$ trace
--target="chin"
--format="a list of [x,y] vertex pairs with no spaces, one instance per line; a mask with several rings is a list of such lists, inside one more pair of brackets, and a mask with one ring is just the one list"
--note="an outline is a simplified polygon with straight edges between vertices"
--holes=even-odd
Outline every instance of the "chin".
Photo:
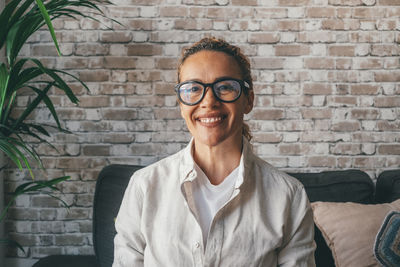
[[204,136],[196,138],[195,137],[195,141],[196,141],[200,143],[211,147],[216,146],[224,141],[224,140],[220,138],[216,138],[210,137],[208,138]]
[[195,136],[194,137],[195,141],[199,142],[200,143],[211,147],[219,145],[224,143],[229,140],[232,140],[237,139],[234,136],[230,135],[220,135],[203,133]]

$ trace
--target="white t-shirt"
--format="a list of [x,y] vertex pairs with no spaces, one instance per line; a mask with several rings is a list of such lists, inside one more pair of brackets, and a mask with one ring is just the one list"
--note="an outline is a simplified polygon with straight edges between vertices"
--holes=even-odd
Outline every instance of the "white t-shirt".
[[237,180],[240,174],[241,174],[240,169],[242,169],[242,156],[241,158],[239,166],[230,173],[220,184],[216,185],[211,184],[208,178],[198,165],[195,162],[195,169],[197,173],[197,178],[193,181],[192,186],[194,201],[197,211],[197,218],[202,229],[204,246],[206,244],[207,238],[212,221],[217,212],[226,204],[232,195]]

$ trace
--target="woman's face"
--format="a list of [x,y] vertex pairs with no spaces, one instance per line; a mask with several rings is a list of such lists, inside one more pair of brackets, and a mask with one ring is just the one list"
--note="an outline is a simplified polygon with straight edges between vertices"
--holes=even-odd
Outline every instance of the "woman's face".
[[[242,134],[243,116],[251,111],[254,97],[253,90],[250,90],[248,95],[243,93],[235,102],[229,103],[220,102],[213,94],[212,89],[208,87],[205,95],[201,102],[193,106],[190,106],[180,103],[181,114],[185,121],[189,130],[196,141],[209,146],[215,146],[226,141],[237,142],[241,143]],[[203,50],[192,55],[187,58],[181,68],[180,74],[181,82],[192,80],[199,81],[205,83],[212,83],[218,79],[228,77],[238,79],[242,79],[241,71],[238,64],[234,58],[222,52],[212,51],[205,51]]]

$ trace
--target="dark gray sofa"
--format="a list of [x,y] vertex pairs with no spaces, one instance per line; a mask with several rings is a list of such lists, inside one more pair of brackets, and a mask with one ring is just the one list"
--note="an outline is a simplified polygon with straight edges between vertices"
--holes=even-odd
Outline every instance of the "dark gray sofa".
[[[111,267],[113,259],[113,239],[115,234],[114,223],[123,195],[125,189],[132,174],[137,170],[141,168],[140,166],[120,165],[112,165],[105,167],[100,173],[96,185],[93,213],[93,238],[95,255],[54,255],[43,258],[33,265],[33,267]],[[304,185],[310,201],[354,202],[368,204],[390,202],[396,199],[400,198],[400,170],[386,171],[380,174],[377,181],[376,188],[368,175],[364,172],[357,170],[346,170],[344,171],[330,171],[318,173],[289,173],[293,176],[300,180]],[[317,245],[316,256],[316,262],[318,267],[329,267],[334,266],[332,255],[322,236],[320,231],[316,228],[316,233],[315,238]]]

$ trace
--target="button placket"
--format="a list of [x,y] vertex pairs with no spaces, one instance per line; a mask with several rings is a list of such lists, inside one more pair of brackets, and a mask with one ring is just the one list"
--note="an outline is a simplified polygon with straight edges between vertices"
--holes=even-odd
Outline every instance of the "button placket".
[[193,251],[194,265],[199,267],[202,266],[202,250],[201,243],[199,241],[195,241],[193,244],[192,251]]

